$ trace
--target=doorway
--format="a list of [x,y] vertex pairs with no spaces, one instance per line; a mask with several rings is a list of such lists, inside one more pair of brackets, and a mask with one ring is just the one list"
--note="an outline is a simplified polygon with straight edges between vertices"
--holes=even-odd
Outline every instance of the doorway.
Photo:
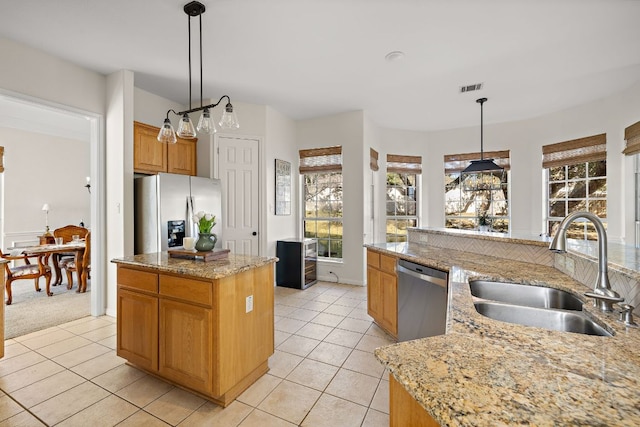
[[[57,168],[70,167],[61,165],[59,161],[51,162],[51,167],[44,170],[32,170],[33,174],[42,174],[42,185],[52,192],[64,191],[65,186],[79,186],[82,196],[89,198],[89,218],[80,217],[76,218],[69,213],[68,220],[77,223],[84,221],[91,229],[94,243],[92,247],[92,288],[90,294],[90,314],[96,316],[104,314],[104,297],[106,285],[104,277],[105,265],[102,247],[104,225],[102,215],[99,214],[104,188],[102,184],[103,167],[100,163],[104,149],[103,134],[103,117],[97,114],[61,105],[40,99],[0,89],[0,127],[20,127],[31,132],[78,139],[83,137],[89,147],[86,160],[89,166],[87,176],[82,176],[79,182],[57,182],[50,178]],[[5,249],[11,242],[5,240],[5,211],[7,207],[5,197],[4,178],[0,190],[0,244]],[[23,231],[33,236],[41,232],[40,227]],[[6,162],[8,156],[5,152],[5,167],[10,168],[12,164]],[[38,206],[38,212],[44,221],[44,214]],[[38,156],[38,152],[30,155]],[[42,120],[36,119],[42,116]],[[27,188],[25,194],[29,194]]]

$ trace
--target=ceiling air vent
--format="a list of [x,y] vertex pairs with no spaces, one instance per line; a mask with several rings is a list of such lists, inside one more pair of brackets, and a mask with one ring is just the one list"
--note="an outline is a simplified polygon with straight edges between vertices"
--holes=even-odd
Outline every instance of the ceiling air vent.
[[464,93],[468,92],[475,91],[482,89],[483,85],[483,83],[478,83],[476,84],[467,85],[463,86],[460,86],[460,93]]

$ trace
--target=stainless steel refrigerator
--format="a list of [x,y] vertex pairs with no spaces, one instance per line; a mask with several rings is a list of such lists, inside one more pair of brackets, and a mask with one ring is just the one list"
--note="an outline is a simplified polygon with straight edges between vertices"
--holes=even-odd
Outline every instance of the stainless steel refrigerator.
[[216,248],[222,248],[221,221],[221,180],[175,174],[160,173],[156,175],[135,178],[135,209],[135,230],[134,249],[136,254],[160,252],[175,247],[182,247],[184,236],[190,236],[197,237],[197,226],[193,220],[193,214],[202,211],[216,215],[216,224],[212,230],[217,236]]

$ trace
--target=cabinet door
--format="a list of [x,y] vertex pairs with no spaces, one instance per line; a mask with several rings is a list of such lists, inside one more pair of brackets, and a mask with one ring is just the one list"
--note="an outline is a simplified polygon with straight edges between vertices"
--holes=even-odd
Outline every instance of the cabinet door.
[[117,325],[117,355],[141,367],[154,371],[158,371],[158,299],[159,298],[118,288],[117,297],[118,320]]
[[397,279],[396,275],[383,272],[380,273],[381,280],[382,296],[383,301],[382,306],[382,314],[383,324],[386,329],[393,334],[397,336]]
[[178,138],[177,143],[175,144],[169,144],[167,147],[167,172],[194,176],[197,175],[197,139],[186,139]]
[[212,314],[211,309],[160,298],[160,320],[159,367],[160,375],[195,390],[210,394],[212,389],[213,377],[211,320]]
[[369,267],[367,269],[367,295],[368,313],[373,319],[379,323],[383,322],[383,295],[381,279],[381,272],[375,268]]
[[154,174],[160,172],[167,172],[167,144],[160,143],[157,139],[159,128],[134,121],[134,171],[137,172]]

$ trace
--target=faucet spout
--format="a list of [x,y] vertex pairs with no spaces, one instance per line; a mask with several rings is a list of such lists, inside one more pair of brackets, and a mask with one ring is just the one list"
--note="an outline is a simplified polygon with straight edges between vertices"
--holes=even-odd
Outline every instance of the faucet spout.
[[580,218],[588,220],[594,224],[598,237],[598,274],[593,293],[588,293],[587,296],[595,298],[596,303],[602,311],[613,311],[612,303],[622,301],[618,293],[612,290],[610,284],[608,276],[608,271],[607,240],[606,231],[600,219],[594,214],[590,212],[578,211],[570,214],[563,219],[549,247],[549,249],[555,252],[562,253],[566,252],[566,235],[569,225],[575,220]]

